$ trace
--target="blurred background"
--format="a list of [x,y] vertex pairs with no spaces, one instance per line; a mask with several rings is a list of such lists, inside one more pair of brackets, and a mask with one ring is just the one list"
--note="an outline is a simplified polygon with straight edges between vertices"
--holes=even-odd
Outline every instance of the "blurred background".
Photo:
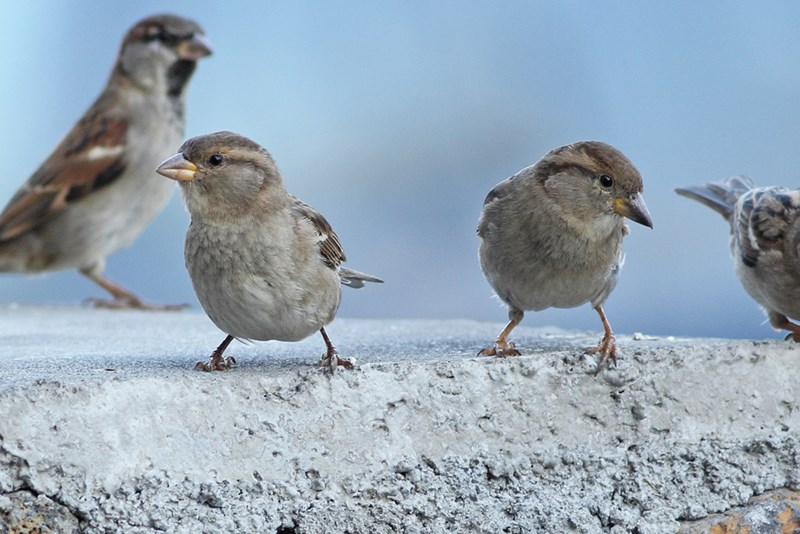
[[[351,267],[384,277],[386,285],[345,291],[341,318],[458,318],[504,322],[507,314],[482,276],[477,258],[476,223],[485,195],[496,183],[532,163],[551,148],[585,139],[601,139],[621,149],[642,172],[654,230],[633,223],[623,246],[628,258],[621,279],[605,310],[619,333],[757,338],[778,338],[735,278],[728,250],[728,227],[717,213],[673,193],[673,188],[746,173],[759,184],[797,187],[800,174],[800,3],[786,1],[705,3],[692,0],[667,2],[585,1],[548,2],[334,1],[229,2],[185,1],[90,2],[31,0],[3,5],[0,21],[0,69],[2,80],[0,140],[6,149],[0,186],[0,203],[4,205],[96,97],[107,79],[123,34],[138,18],[168,10],[197,20],[205,30],[215,54],[201,62],[188,90],[187,137],[228,128],[264,144],[277,160],[290,191],[321,211],[340,235]],[[183,264],[183,238],[189,219],[178,195],[133,246],[108,258],[107,275],[153,302],[197,304]],[[40,276],[0,275],[0,302],[74,303],[103,292],[74,271]],[[586,307],[527,314],[524,325],[602,331],[594,310]]]

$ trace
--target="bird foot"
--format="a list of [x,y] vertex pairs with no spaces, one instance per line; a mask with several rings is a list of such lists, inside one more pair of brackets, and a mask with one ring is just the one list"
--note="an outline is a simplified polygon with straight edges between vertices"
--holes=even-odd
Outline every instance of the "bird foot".
[[342,358],[335,349],[333,350],[328,350],[321,359],[318,364],[319,367],[328,368],[333,372],[336,368],[340,366],[350,370],[354,369],[354,362],[350,359]]
[[189,304],[173,305],[163,305],[148,303],[143,301],[137,297],[133,296],[124,296],[111,299],[92,298],[86,299],[85,303],[93,306],[96,308],[121,310],[122,309],[152,311],[179,311],[188,308]]
[[236,365],[236,361],[234,357],[230,356],[225,358],[214,352],[207,362],[198,362],[195,366],[195,370],[199,370],[207,372],[216,371],[227,371]]
[[784,324],[778,326],[778,328],[783,328],[789,330],[789,332],[784,339],[788,341],[800,342],[800,326],[790,321],[786,318]]
[[609,361],[613,362],[614,366],[617,367],[617,362],[616,358],[617,354],[615,336],[612,334],[606,334],[596,347],[586,350],[583,354],[590,355],[600,353],[595,374],[599,373],[603,369],[607,368]]
[[497,340],[492,348],[485,348],[478,352],[478,356],[493,356],[497,357],[514,356],[519,356],[522,354],[515,347],[515,342],[508,342],[504,340]]

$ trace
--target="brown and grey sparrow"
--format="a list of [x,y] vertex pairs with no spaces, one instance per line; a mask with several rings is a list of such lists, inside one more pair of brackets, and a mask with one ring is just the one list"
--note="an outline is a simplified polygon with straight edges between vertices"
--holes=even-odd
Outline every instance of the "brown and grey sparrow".
[[642,179],[636,168],[619,150],[602,142],[588,141],[575,143],[551,151],[534,164],[495,186],[485,199],[477,231],[481,241],[479,255],[484,274],[498,296],[509,308],[509,321],[492,346],[479,352],[485,355],[520,355],[514,344],[506,339],[523,318],[524,311],[551,308],[573,308],[589,301],[599,315],[605,331],[601,342],[586,354],[599,353],[598,372],[610,360],[616,363],[616,341],[602,306],[616,285],[623,261],[621,243],[628,230],[625,218],[652,228],[652,222],[642,196]]
[[175,155],[158,167],[157,172],[178,182],[191,220],[185,239],[185,263],[198,299],[210,319],[227,335],[206,363],[198,363],[197,368],[208,371],[227,369],[236,360],[222,356],[232,339],[299,341],[319,330],[328,348],[319,365],[333,368],[337,366],[352,367],[350,360],[339,357],[324,327],[333,320],[340,303],[342,284],[358,288],[366,282],[382,282],[378,278],[341,267],[346,257],[335,232],[320,213],[288,193],[276,164],[267,150],[249,139],[231,132],[219,132],[187,140]]

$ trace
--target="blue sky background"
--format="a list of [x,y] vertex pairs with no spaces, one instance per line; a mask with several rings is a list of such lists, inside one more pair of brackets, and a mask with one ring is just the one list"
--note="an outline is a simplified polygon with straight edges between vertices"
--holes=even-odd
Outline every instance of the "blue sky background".
[[[655,230],[633,224],[624,246],[628,259],[621,280],[605,307],[613,327],[622,333],[762,338],[777,337],[734,276],[727,246],[727,226],[716,213],[672,193],[675,187],[747,173],[759,184],[797,187],[800,167],[800,2],[781,2],[487,2],[353,1],[343,2],[76,2],[35,0],[4,5],[0,23],[0,67],[2,82],[0,142],[6,147],[0,191],[0,203],[5,203],[96,97],[105,82],[124,32],[139,18],[166,10],[196,19],[205,29],[215,54],[200,64],[188,94],[187,137],[227,128],[249,136],[269,149],[282,169],[289,190],[324,213],[340,235],[352,267],[384,277],[386,285],[346,292],[340,316],[364,318],[461,318],[502,322],[507,317],[479,270],[475,227],[485,193],[496,183],[533,162],[551,148],[579,140],[599,139],[619,147],[640,169]],[[135,244],[108,259],[107,275],[153,301],[197,303],[183,265],[183,237],[189,218],[177,196]],[[0,302],[77,302],[101,291],[72,271],[33,277],[0,274]],[[600,331],[597,316],[588,305],[577,309],[528,313],[524,323]]]

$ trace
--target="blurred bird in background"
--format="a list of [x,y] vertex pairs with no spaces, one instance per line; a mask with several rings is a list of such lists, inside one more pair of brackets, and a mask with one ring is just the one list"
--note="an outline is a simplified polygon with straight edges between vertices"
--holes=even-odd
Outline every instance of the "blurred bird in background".
[[160,306],[147,303],[103,275],[106,256],[132,243],[155,216],[164,208],[174,188],[154,172],[155,167],[182,141],[184,133],[184,110],[185,90],[199,60],[211,53],[199,25],[188,19],[166,14],[148,17],[135,24],[125,36],[106,86],[94,103],[44,162],[14,195],[0,215],[0,272],[36,273],[75,268],[111,294],[112,300],[92,299],[95,305],[114,308],[178,309],[182,306]]

